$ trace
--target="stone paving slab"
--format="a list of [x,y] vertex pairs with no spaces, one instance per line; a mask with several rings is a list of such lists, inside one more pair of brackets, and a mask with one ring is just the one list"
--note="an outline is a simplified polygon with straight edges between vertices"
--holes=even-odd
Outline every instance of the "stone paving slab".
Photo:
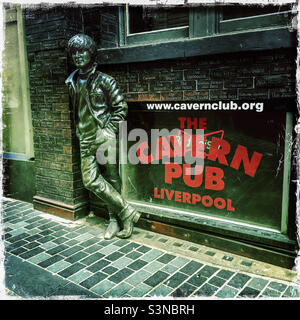
[[104,240],[103,236],[107,222],[91,214],[87,218],[73,222],[34,210],[31,204],[4,198],[2,202],[2,210],[5,253],[6,291],[9,296],[18,296],[24,298],[41,298],[58,299],[72,297],[79,297],[83,299],[128,298],[150,298],[155,296],[170,297],[220,299],[242,299],[246,298],[257,299],[276,298],[300,299],[300,288],[295,272],[210,248],[136,228],[131,239],[120,239]]
[[43,297],[43,298],[55,296],[57,297],[62,296],[71,296],[83,299],[88,299],[97,298],[97,295],[75,284],[65,280],[60,277],[49,272],[17,257],[8,253],[7,252],[5,259],[6,281],[7,289],[19,296],[26,298],[39,297]]

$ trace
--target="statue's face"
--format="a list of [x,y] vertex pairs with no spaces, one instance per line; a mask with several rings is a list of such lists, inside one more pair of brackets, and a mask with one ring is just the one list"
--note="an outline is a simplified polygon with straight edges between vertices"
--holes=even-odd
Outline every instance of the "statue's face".
[[92,59],[91,55],[89,51],[85,49],[76,49],[72,54],[72,58],[74,63],[77,68],[83,69],[88,66],[89,66],[92,61]]

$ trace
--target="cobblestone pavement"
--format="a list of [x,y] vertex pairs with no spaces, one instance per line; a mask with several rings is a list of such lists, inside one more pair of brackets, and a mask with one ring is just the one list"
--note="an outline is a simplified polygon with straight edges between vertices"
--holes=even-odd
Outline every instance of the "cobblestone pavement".
[[2,199],[2,215],[5,253],[5,299],[62,299],[79,298],[83,299],[124,298],[135,298],[161,296],[166,298],[179,297],[214,299],[231,298],[265,299],[269,298],[288,299],[299,299],[300,295],[299,281],[294,271],[282,268],[184,241],[136,228],[132,237],[126,240],[117,238],[107,241],[102,238],[107,221],[93,215],[76,221],[70,221],[34,210],[31,204],[11,199]]

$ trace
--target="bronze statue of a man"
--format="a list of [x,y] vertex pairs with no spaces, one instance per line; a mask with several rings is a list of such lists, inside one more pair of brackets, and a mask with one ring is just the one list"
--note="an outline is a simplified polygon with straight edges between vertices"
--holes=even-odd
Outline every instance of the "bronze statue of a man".
[[[116,235],[121,238],[127,238],[131,236],[133,229],[133,224],[138,221],[140,214],[121,196],[121,181],[119,176],[118,163],[108,163],[100,166],[97,161],[96,154],[99,147],[108,142],[112,142],[112,145],[117,146],[119,125],[121,121],[124,121],[127,115],[128,107],[120,90],[116,82],[112,77],[97,70],[97,64],[95,61],[96,49],[96,45],[93,39],[86,35],[79,34],[72,37],[68,43],[68,51],[77,69],[67,78],[66,83],[68,85],[76,129],[76,134],[80,143],[80,152],[82,177],[85,188],[92,192],[106,204],[109,213],[110,221],[104,236],[105,239],[110,239]],[[122,225],[120,228],[117,216],[120,220]],[[118,146],[115,151],[118,152]]]

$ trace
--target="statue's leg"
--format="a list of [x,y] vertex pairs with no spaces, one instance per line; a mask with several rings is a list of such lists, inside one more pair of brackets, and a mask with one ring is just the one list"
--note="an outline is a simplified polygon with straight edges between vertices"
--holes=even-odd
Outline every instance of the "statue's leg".
[[113,208],[123,223],[123,230],[117,234],[122,238],[127,238],[131,236],[133,229],[133,224],[139,220],[140,214],[129,204],[125,200],[117,190],[108,182],[104,178],[101,174],[99,169],[98,164],[94,155],[81,155],[81,167],[83,184],[88,190],[92,191],[95,195],[104,200],[106,204]]
[[[119,175],[119,171],[118,164],[105,164],[103,170],[103,175],[106,181],[107,181],[113,186],[115,190],[121,193],[121,180]],[[118,219],[118,215],[114,208],[110,205],[107,206],[109,217],[109,224],[106,230],[104,237],[104,239],[109,240],[116,236],[120,230],[120,227]]]

